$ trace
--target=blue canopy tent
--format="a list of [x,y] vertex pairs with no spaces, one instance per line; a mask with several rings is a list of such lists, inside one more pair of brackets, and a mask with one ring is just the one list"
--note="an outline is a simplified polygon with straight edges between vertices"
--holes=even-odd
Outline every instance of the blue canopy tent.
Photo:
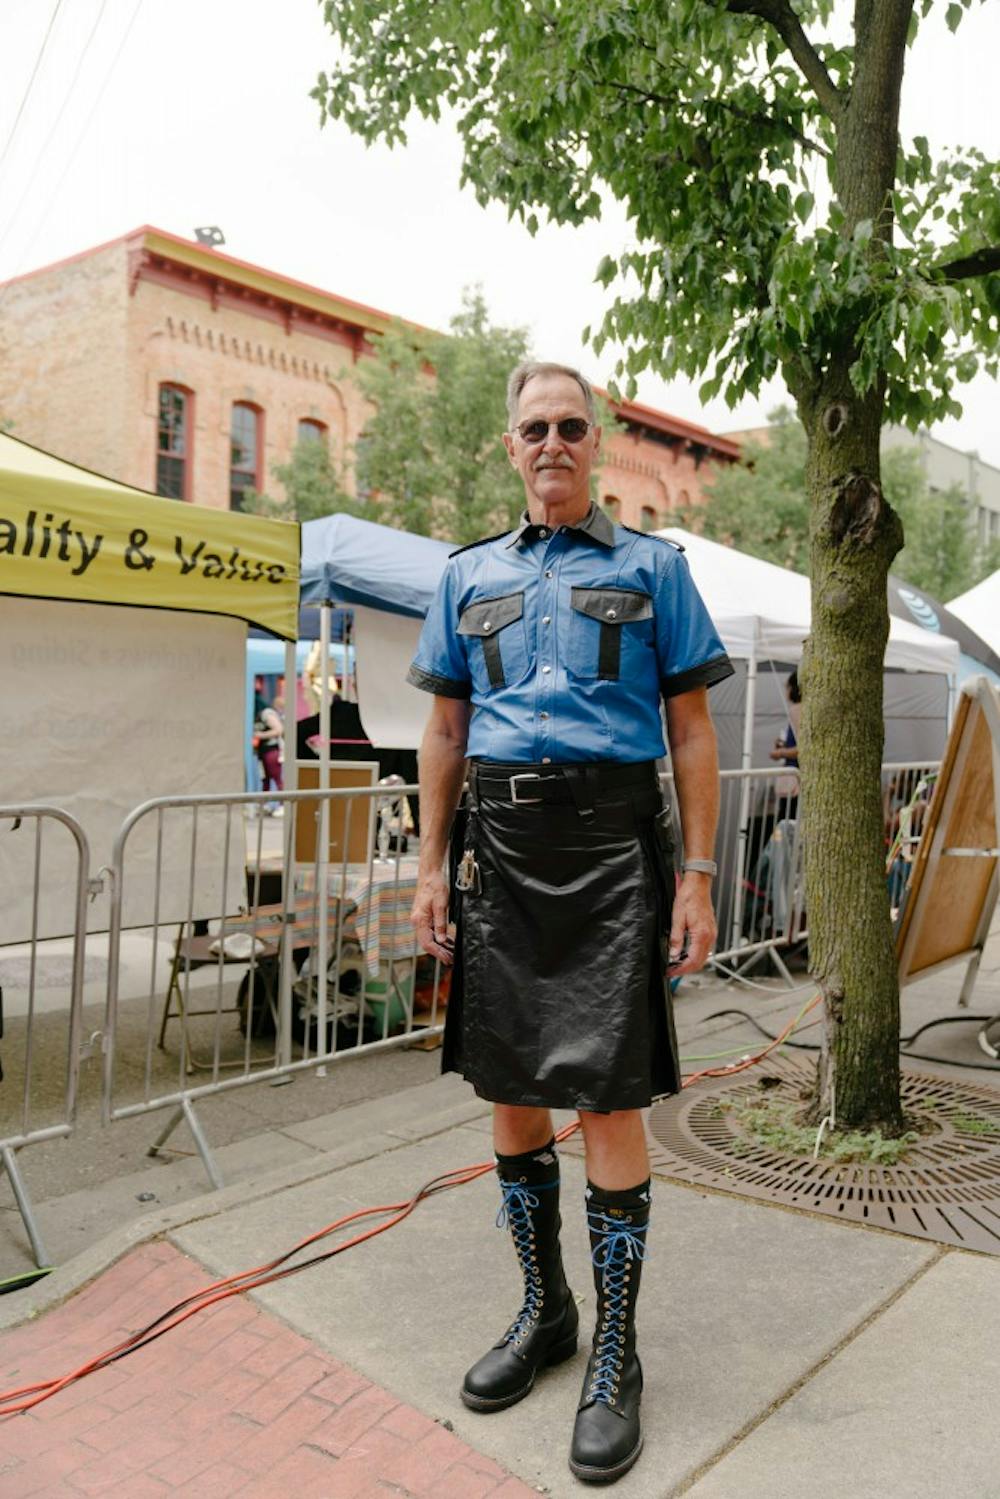
[[358,605],[421,619],[426,613],[435,592],[449,554],[455,550],[454,544],[404,532],[340,513],[303,523],[300,583],[300,603]]
[[[351,661],[350,640],[350,611],[356,606],[414,619],[424,618],[453,545],[342,514],[335,514],[304,523],[301,528],[299,639],[293,664],[291,648],[269,639],[248,640],[248,712],[252,713],[254,675],[285,675],[287,683],[293,681],[303,667],[312,641],[322,640],[324,618],[328,626],[327,644],[339,675],[344,676]],[[254,784],[255,766],[248,750],[248,784]]]

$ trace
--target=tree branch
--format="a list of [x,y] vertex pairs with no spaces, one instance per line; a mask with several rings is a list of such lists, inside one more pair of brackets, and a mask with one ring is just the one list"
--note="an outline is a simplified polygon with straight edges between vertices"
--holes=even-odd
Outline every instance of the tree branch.
[[[743,110],[722,98],[714,98],[711,102],[743,122],[760,127],[770,127],[786,131],[806,149],[830,160],[831,154],[822,144],[807,137],[789,120],[780,119],[764,111],[754,113]],[[658,104],[671,111],[676,108],[676,98],[620,81],[594,78],[591,74],[590,81],[594,87],[611,90],[639,98],[642,102]]]
[[951,282],[961,281],[1000,272],[1000,246],[991,246],[982,248],[970,254],[947,261],[937,261],[931,268],[935,275]]
[[797,15],[788,0],[726,0],[726,8],[730,13],[754,15],[774,27],[784,41],[801,72],[811,86],[820,105],[834,122],[839,121],[846,104],[846,99],[833,81],[822,59],[807,36]]

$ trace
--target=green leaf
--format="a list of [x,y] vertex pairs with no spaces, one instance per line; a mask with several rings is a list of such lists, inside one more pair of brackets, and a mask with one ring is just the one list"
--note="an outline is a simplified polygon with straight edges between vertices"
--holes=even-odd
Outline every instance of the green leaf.
[[956,3],[948,4],[945,17],[947,25],[950,31],[955,32],[962,19],[962,6]]
[[617,264],[610,256],[605,255],[600,262],[595,273],[595,280],[606,288],[617,274]]
[[808,220],[814,206],[814,198],[812,192],[804,191],[798,194],[794,203],[794,212],[801,223],[805,224]]

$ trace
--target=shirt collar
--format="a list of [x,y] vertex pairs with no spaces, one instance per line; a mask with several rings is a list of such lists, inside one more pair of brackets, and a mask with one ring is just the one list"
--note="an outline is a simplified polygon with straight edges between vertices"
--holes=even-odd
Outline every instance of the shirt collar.
[[[569,531],[580,533],[603,546],[613,548],[615,544],[614,529],[612,522],[595,503],[591,502],[590,507],[586,515],[579,523],[565,527]],[[508,548],[534,541],[540,532],[539,524],[532,522],[526,511],[522,516],[520,525],[506,544]]]

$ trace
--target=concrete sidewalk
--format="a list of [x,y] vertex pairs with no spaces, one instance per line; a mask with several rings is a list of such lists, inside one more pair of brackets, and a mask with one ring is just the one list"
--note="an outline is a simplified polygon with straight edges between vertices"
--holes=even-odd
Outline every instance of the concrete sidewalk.
[[[425,1201],[404,1223],[372,1241],[255,1295],[222,1303],[133,1356],[66,1390],[28,1415],[0,1422],[0,1492],[4,1495],[253,1495],[260,1499],[355,1496],[518,1499],[534,1490],[569,1499],[585,1491],[567,1471],[566,1451],[586,1353],[545,1375],[527,1402],[487,1418],[465,1410],[456,1396],[462,1370],[505,1326],[520,1300],[510,1244],[495,1228],[496,1183],[488,1176]],[[896,1236],[656,1180],[653,1228],[640,1308],[647,1447],[637,1467],[613,1491],[624,1499],[693,1495],[697,1499],[941,1499],[995,1499],[1000,1493],[1000,1431],[994,1415],[1000,1351],[995,1331],[1000,1262]],[[28,1292],[0,1300],[0,1326],[33,1316],[0,1340],[0,1387],[60,1374],[209,1280],[259,1264],[347,1211],[402,1199],[438,1173],[490,1158],[487,1110],[462,1081],[445,1078],[295,1127],[316,1153],[258,1179],[152,1214],[101,1242]],[[594,1304],[582,1206],[583,1164],[569,1151],[563,1153],[565,1259],[587,1328]]]

